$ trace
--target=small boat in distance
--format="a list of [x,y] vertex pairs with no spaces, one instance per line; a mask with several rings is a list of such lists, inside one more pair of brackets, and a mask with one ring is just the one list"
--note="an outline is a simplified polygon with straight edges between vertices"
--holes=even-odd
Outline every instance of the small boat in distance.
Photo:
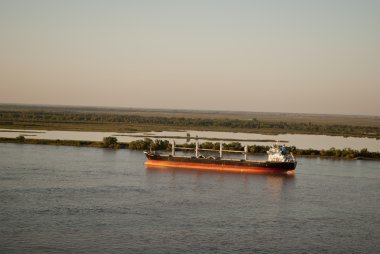
[[[161,154],[154,151],[144,151],[145,154],[148,160],[144,163],[146,167],[159,167],[185,169],[196,170],[219,171],[224,172],[253,173],[293,173],[296,167],[297,162],[292,153],[288,151],[285,145],[281,146],[275,144],[267,151],[268,159],[264,161],[252,160],[247,160],[248,150],[248,146],[244,146],[244,151],[227,150],[223,150],[221,145],[219,150],[211,149],[200,149],[197,141],[195,148],[188,148],[176,147],[174,140],[172,143],[172,154]],[[239,159],[223,158],[223,152],[230,153],[240,153],[244,155],[244,159]],[[195,154],[191,156],[180,155],[176,155],[176,150],[195,150]],[[217,157],[212,156],[206,157],[200,154],[200,151],[219,152],[219,156]]]

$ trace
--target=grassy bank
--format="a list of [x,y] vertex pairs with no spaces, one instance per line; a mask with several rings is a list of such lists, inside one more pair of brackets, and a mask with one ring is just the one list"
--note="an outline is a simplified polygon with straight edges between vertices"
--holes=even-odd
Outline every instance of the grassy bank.
[[[49,145],[69,146],[82,147],[83,147],[106,148],[103,143],[104,142],[98,141],[90,141],[70,140],[62,140],[56,139],[58,140],[40,139],[34,139],[30,138],[20,139],[20,137],[14,138],[8,138],[0,137],[0,143],[11,143],[28,144]],[[117,147],[121,149],[129,147],[128,146],[128,144],[122,143],[117,143],[121,146]]]
[[319,134],[336,136],[380,138],[380,117],[324,115],[272,113],[230,112],[206,111],[153,110],[133,109],[87,108],[50,107],[40,106],[28,106],[0,105],[0,128],[15,129],[60,130],[91,131],[134,132],[190,130],[240,132],[267,134]]
[[[63,146],[86,147],[101,148],[118,149],[147,150],[151,149],[156,150],[162,150],[171,151],[171,145],[169,141],[165,140],[156,140],[154,141],[148,138],[141,140],[132,141],[131,143],[118,142],[115,137],[106,137],[101,141],[88,141],[66,140],[58,140],[36,139],[26,138],[22,136],[15,138],[0,138],[0,143],[36,144],[41,145],[58,145]],[[380,152],[370,152],[366,149],[358,150],[354,150],[349,148],[343,149],[339,149],[331,148],[327,150],[305,149],[300,149],[293,146],[289,147],[289,149],[295,156],[317,158],[315,157],[341,159],[352,159],[375,160],[380,160]],[[249,154],[265,154],[269,147],[269,146],[254,145],[249,147]],[[236,150],[243,151],[244,147],[238,142],[222,143],[222,145],[224,150]],[[209,149],[214,149],[218,150],[220,146],[219,142],[214,143],[212,142],[205,142],[200,145],[200,148]],[[179,146],[187,148],[195,148],[195,143],[187,143]]]

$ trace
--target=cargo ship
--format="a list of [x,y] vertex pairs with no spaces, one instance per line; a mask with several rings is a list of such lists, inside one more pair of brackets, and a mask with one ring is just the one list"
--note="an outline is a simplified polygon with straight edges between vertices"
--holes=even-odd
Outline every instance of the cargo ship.
[[[171,154],[163,154],[153,151],[144,151],[145,154],[148,160],[144,163],[146,167],[155,168],[173,168],[195,170],[200,170],[245,173],[281,173],[292,174],[297,166],[297,162],[292,153],[288,151],[287,146],[274,144],[267,152],[268,158],[262,161],[256,160],[248,160],[248,146],[244,146],[244,151],[227,150],[223,150],[221,145],[219,150],[211,149],[200,149],[197,141],[195,148],[188,148],[176,147],[173,140]],[[223,157],[223,153],[239,153],[244,155],[244,158],[239,159],[225,158]],[[194,150],[196,153],[190,156],[182,155],[176,155],[176,149],[185,150]],[[202,151],[215,152],[219,152],[219,156],[210,156],[206,157],[201,154]]]

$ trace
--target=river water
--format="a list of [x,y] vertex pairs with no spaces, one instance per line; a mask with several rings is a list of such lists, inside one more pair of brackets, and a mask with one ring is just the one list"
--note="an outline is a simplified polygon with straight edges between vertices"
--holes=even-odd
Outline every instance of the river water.
[[295,146],[298,148],[306,149],[310,148],[317,149],[329,149],[333,147],[339,149],[350,148],[358,150],[365,148],[373,152],[380,152],[380,140],[373,138],[364,138],[320,135],[290,134],[270,135],[266,135],[251,133],[227,132],[201,131],[166,131],[158,132],[136,133],[95,132],[63,131],[19,130],[0,129],[0,137],[10,137],[14,138],[20,135],[25,135],[26,138],[72,140],[78,140],[101,141],[104,137],[111,136],[116,136],[119,142],[130,142],[145,137],[149,137],[153,139],[162,139],[173,140],[180,144],[185,143],[187,134],[192,138],[190,142],[194,142],[194,138],[198,136],[200,142],[210,141],[217,142],[211,139],[219,139],[223,142],[227,143],[234,139],[240,142],[244,145],[272,145],[275,141],[286,142],[290,146]]
[[380,161],[359,161],[308,159],[300,158],[295,176],[271,175],[233,174],[179,170],[163,170],[146,169],[143,164],[145,158],[140,151],[34,145],[0,144],[0,253],[207,253],[378,253],[380,244]]

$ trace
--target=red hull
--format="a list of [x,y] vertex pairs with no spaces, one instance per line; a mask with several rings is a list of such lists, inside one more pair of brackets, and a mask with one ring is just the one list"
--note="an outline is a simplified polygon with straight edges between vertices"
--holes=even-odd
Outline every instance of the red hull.
[[287,170],[276,168],[267,168],[253,167],[239,166],[229,165],[207,164],[199,163],[177,162],[170,161],[154,160],[148,160],[143,164],[147,167],[151,167],[178,168],[192,170],[201,170],[212,171],[225,172],[242,173],[269,174],[267,173],[284,174],[294,174],[294,170]]

